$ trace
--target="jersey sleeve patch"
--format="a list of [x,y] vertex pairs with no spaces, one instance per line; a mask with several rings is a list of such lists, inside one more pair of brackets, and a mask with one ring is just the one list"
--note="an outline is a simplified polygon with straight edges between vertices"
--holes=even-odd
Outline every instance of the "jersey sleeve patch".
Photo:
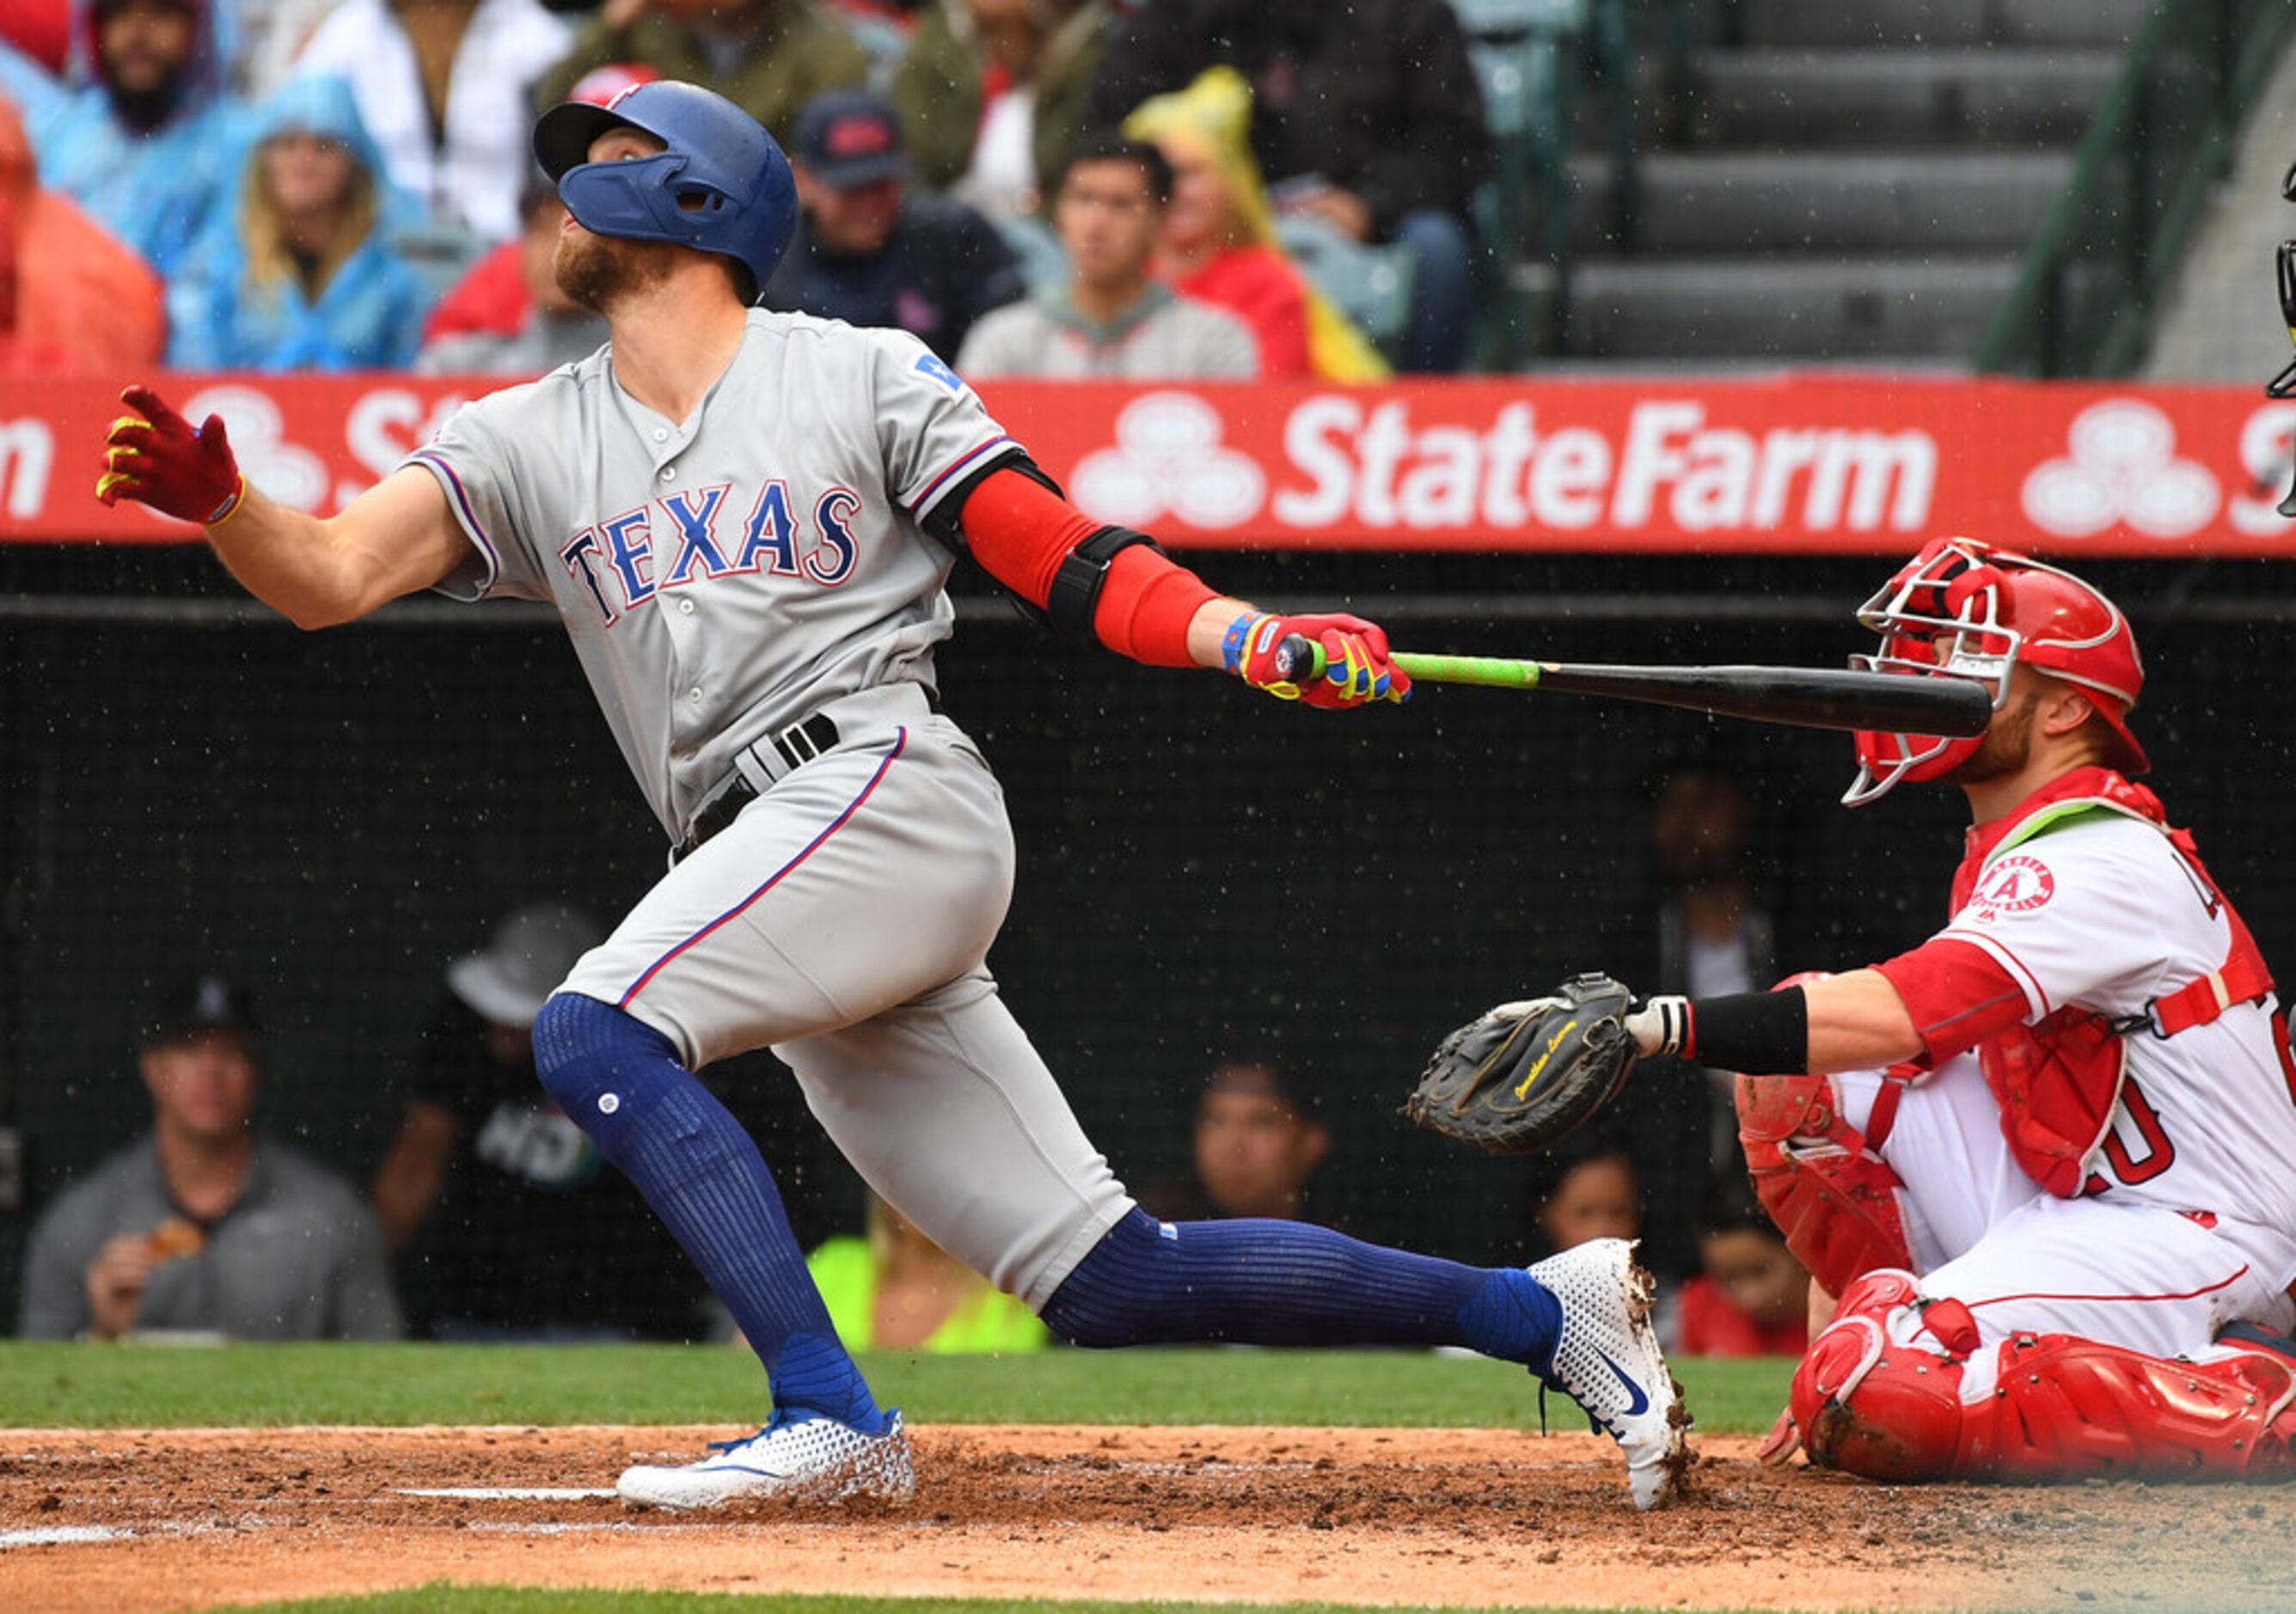
[[961,377],[937,356],[928,352],[919,356],[913,366],[914,370],[944,387],[953,394],[961,395],[968,389]]
[[2037,858],[2019,853],[1999,859],[1984,871],[1967,903],[1962,919],[1981,924],[2004,915],[2030,913],[2047,905],[2055,894],[2056,882],[2048,866]]

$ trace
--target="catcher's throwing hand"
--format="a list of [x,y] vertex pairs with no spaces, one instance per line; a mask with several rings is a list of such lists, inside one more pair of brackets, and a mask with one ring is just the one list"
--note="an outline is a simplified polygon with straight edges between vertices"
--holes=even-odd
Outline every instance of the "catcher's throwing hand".
[[120,396],[133,413],[115,420],[107,434],[105,470],[96,484],[95,496],[109,507],[124,496],[186,521],[213,525],[228,518],[239,505],[246,485],[227,440],[222,417],[211,414],[197,430],[149,388],[129,387]]
[[[1346,614],[1287,616],[1250,612],[1238,616],[1227,629],[1222,643],[1223,665],[1251,685],[1284,699],[1323,709],[1348,708],[1382,700],[1400,702],[1409,698],[1410,676],[1391,663],[1385,631],[1363,619]],[[1298,638],[1321,648],[1324,664],[1320,676],[1293,664],[1283,650],[1286,641]]]
[[1565,981],[1552,996],[1500,1005],[1447,1036],[1435,1051],[1403,1112],[1422,1127],[1496,1153],[1529,1153],[1549,1147],[1601,1110],[1620,1090],[1638,1055],[1636,1043],[1621,1024],[1632,1001],[1627,987],[1602,974],[1582,974]]

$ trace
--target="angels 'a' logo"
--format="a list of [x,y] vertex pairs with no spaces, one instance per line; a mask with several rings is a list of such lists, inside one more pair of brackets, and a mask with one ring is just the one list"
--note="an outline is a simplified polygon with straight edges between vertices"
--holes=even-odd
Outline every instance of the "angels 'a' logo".
[[2054,880],[2047,866],[2030,856],[2013,856],[1999,860],[1985,872],[1970,900],[1973,916],[1986,918],[2035,910],[2048,903],[2054,892]]

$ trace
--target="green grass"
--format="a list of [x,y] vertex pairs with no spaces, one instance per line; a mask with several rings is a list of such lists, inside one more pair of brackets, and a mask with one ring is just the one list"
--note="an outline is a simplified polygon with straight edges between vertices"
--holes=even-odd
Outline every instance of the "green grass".
[[[655,1614],[663,1610],[691,1614],[1236,1614],[1237,1604],[1185,1602],[910,1599],[808,1594],[767,1595],[596,1590],[563,1591],[501,1586],[464,1586],[438,1583],[398,1592],[258,1605],[263,1614]],[[1255,1606],[1253,1614],[1354,1614],[1360,1605],[1315,1602]],[[1456,1614],[1453,1609],[1382,1607],[1378,1614]],[[1597,1610],[1564,1610],[1542,1606],[1538,1614],[1603,1614]]]
[[[325,1344],[203,1348],[0,1341],[0,1426],[142,1428],[324,1423],[380,1424],[736,1423],[763,1415],[765,1382],[751,1356],[727,1348],[652,1346],[545,1348]],[[1537,1384],[1518,1367],[1419,1353],[1201,1348],[1004,1356],[864,1356],[861,1364],[882,1401],[904,1407],[912,1423],[1275,1424],[1536,1428],[1539,1419]],[[1783,1402],[1792,1364],[1779,1357],[1752,1361],[1686,1360],[1676,1364],[1702,1430],[1730,1433],[1764,1430]],[[1567,1399],[1549,1397],[1550,1426],[1572,1430],[1584,1421]]]

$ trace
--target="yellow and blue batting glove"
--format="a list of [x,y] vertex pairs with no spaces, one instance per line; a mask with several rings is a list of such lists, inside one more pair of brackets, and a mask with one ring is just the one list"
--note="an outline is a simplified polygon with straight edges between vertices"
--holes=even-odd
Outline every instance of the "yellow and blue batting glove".
[[1380,700],[1401,702],[1407,699],[1412,683],[1407,674],[1393,665],[1383,629],[1350,614],[1286,615],[1246,612],[1232,622],[1223,639],[1223,665],[1248,684],[1280,698],[1326,709],[1349,708]]

